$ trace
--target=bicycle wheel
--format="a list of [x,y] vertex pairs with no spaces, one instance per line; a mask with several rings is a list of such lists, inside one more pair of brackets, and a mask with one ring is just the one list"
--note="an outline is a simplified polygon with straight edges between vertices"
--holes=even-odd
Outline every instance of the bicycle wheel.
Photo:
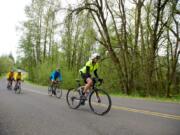
[[8,84],[7,88],[8,90],[12,90],[12,85],[10,84]]
[[20,86],[17,86],[15,92],[16,94],[20,94],[21,93],[21,89]]
[[59,98],[63,97],[62,96],[62,89],[59,89],[55,88],[56,93],[56,97]]
[[[91,95],[90,93],[89,101],[89,105],[91,109],[94,113],[100,115],[104,115],[106,114],[110,111],[111,107],[111,103],[112,105],[111,100],[111,99],[108,93],[107,93],[103,90],[99,89],[95,91],[92,91]],[[99,95],[99,99],[97,98],[97,94]]]
[[48,88],[48,95],[51,96],[52,96],[52,87],[50,85]]
[[69,89],[66,96],[66,100],[69,107],[73,109],[77,109],[80,105],[80,91],[79,93],[78,89]]

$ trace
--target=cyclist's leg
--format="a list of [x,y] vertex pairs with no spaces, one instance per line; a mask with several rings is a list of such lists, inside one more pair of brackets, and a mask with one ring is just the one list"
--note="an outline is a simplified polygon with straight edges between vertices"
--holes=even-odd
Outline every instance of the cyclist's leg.
[[85,97],[87,93],[90,88],[92,87],[93,83],[92,79],[89,77],[86,79],[86,83],[84,87],[84,91],[83,92],[85,93]]
[[96,92],[96,96],[99,104],[100,102],[101,104],[101,100],[98,92]]
[[19,85],[18,84],[18,80],[15,80],[15,86]]
[[81,76],[83,79],[85,83],[85,85],[83,91],[83,92],[85,95],[86,96],[87,91],[90,89],[93,84],[93,82],[91,78],[89,77],[91,76],[88,76],[85,74],[81,72]]
[[17,88],[17,83],[18,83],[16,79],[15,82],[14,88],[15,92]]
[[54,87],[55,83],[54,85],[55,81],[56,80],[51,80],[51,83],[52,95],[56,95],[54,88]]
[[[95,91],[96,97],[99,104],[101,101],[98,91]],[[96,78],[92,78],[93,84],[93,86],[96,82]]]
[[7,89],[10,85],[10,78],[7,78]]
[[10,84],[11,88],[14,80],[14,78],[10,78]]
[[19,86],[20,88],[21,83],[21,79],[19,79],[18,78],[17,83]]
[[54,83],[54,87],[55,89],[52,91],[54,91],[54,95],[56,95],[56,90],[55,90],[57,87],[58,83],[57,85],[58,81],[58,79],[57,77]]

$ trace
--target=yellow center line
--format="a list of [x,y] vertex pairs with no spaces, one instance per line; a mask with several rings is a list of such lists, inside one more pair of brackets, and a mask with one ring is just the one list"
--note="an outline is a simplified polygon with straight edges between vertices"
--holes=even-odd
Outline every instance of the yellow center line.
[[[155,116],[171,119],[178,120],[180,120],[180,115],[174,115],[162,113],[156,112],[145,110],[135,109],[122,106],[120,106],[112,105],[111,108],[115,110],[121,110],[131,112],[140,113],[142,114]],[[47,95],[47,94],[42,92],[38,92],[34,90],[28,89],[26,87],[26,90],[40,94]],[[107,105],[105,104],[101,104],[93,102],[93,104],[98,106],[107,107]]]
[[[112,105],[111,108],[115,110],[121,110],[131,112],[139,113],[147,115],[151,115],[165,118],[177,120],[180,120],[180,115],[175,115],[162,113],[156,112],[145,110],[135,109],[122,106],[118,106]],[[108,107],[106,106],[108,105],[104,104],[93,103],[93,104],[104,107]]]

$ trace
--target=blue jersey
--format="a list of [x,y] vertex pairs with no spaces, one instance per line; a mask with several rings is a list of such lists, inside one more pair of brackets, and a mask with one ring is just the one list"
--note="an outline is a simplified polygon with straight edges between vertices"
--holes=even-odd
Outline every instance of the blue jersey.
[[60,72],[54,71],[51,73],[50,79],[52,80],[56,80],[57,78],[61,81],[62,81],[62,77]]

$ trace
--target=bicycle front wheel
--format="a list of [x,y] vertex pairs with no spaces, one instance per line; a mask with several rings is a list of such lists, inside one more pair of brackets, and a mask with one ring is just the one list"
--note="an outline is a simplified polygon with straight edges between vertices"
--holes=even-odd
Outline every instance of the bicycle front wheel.
[[76,89],[69,89],[66,96],[66,100],[67,102],[69,107],[73,109],[77,109],[80,105],[80,94],[78,90]]
[[56,96],[57,98],[61,98],[62,96],[62,89],[58,89],[56,88],[55,92],[56,90]]
[[52,87],[50,85],[48,88],[48,95],[51,96],[52,96]]
[[20,94],[21,92],[21,87],[18,86],[16,90],[15,91],[16,94]]
[[110,111],[112,102],[111,103],[111,99],[108,93],[103,90],[99,89],[95,91],[92,91],[91,95],[90,93],[89,101],[89,105],[92,111],[96,114],[100,115],[104,115],[108,113]]

